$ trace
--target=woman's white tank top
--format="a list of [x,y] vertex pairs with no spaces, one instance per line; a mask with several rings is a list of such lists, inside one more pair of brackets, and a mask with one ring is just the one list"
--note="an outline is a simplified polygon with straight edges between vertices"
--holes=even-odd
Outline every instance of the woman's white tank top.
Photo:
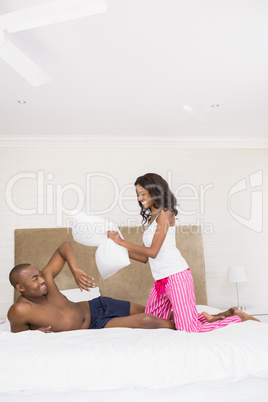
[[[176,232],[176,226],[171,226],[168,230],[164,241],[160,250],[156,258],[149,258],[150,267],[151,267],[152,274],[155,280],[159,280],[174,274],[188,269],[188,265],[187,263],[176,246],[175,234]],[[156,218],[147,228],[144,232],[143,237],[143,242],[146,247],[150,247],[157,227]]]

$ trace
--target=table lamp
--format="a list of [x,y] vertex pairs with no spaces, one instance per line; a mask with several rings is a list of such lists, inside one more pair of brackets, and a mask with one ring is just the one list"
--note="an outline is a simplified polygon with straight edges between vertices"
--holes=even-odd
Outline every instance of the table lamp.
[[247,308],[244,306],[240,306],[239,294],[238,285],[239,282],[245,282],[248,280],[246,274],[245,270],[243,266],[230,266],[232,267],[228,267],[228,281],[230,282],[234,282],[236,283],[237,297],[238,302],[238,306],[237,306],[239,310],[244,310]]

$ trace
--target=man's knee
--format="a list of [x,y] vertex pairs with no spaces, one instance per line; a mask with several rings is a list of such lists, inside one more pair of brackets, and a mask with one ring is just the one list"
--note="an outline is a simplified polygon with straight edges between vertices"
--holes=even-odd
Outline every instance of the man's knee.
[[161,327],[160,322],[160,320],[156,317],[152,315],[144,313],[142,313],[140,318],[141,320],[141,324],[142,328],[149,329],[159,328]]
[[143,316],[142,320],[143,319],[144,328],[152,329],[163,328],[175,330],[176,329],[174,321],[166,320],[167,319],[162,319],[153,315],[147,314],[146,313],[141,316]]

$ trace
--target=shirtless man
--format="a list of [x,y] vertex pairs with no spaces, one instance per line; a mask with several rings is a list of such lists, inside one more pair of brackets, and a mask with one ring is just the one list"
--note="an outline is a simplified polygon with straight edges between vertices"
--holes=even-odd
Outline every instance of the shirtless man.
[[[83,329],[116,327],[139,328],[166,328],[175,330],[174,321],[166,320],[144,313],[144,306],[137,304],[104,297],[100,297],[92,300],[75,303],[68,300],[57,288],[54,279],[62,270],[66,261],[80,289],[88,291],[90,287],[95,287],[94,279],[77,267],[77,263],[71,243],[65,241],[54,253],[48,263],[41,271],[36,267],[30,264],[19,264],[10,271],[10,282],[21,294],[18,298],[17,302],[10,307],[8,314],[12,332],[19,332],[29,330],[40,330],[44,332],[56,332]],[[230,310],[215,316],[203,313],[207,321],[214,321],[235,314],[239,315],[242,321],[254,318],[243,312]]]
[[[96,328],[118,327],[141,328],[164,328],[175,329],[174,321],[164,320],[144,313],[144,307],[138,304],[107,298],[100,298],[94,299],[93,303],[85,301],[76,303],[69,301],[58,289],[54,281],[54,279],[62,270],[66,261],[80,289],[88,291],[90,287],[95,287],[94,279],[77,267],[76,259],[70,242],[64,242],[54,253],[48,263],[41,271],[36,267],[30,264],[21,264],[13,268],[10,274],[10,282],[21,294],[16,303],[11,306],[8,313],[8,318],[10,322],[12,332],[18,332],[28,330],[40,330],[44,332],[56,332],[83,329]],[[100,312],[100,308],[114,309],[114,314],[108,316],[99,317]]]

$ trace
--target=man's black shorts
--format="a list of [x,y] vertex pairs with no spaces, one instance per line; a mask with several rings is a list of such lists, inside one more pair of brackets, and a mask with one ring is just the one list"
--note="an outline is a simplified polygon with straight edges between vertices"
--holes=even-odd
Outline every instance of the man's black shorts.
[[107,297],[100,296],[96,298],[89,301],[88,300],[91,314],[91,323],[89,329],[99,329],[104,327],[112,318],[129,316],[130,312],[130,301],[125,301],[119,300]]

